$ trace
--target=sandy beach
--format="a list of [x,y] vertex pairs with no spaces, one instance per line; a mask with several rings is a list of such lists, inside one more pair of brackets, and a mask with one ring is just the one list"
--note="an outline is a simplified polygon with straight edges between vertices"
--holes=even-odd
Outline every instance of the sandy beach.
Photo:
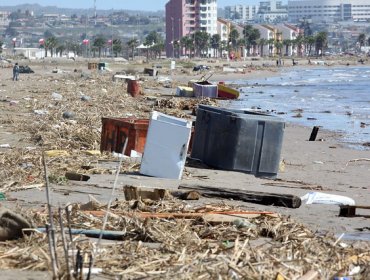
[[[151,110],[157,110],[180,117],[191,118],[189,106],[184,110],[172,106],[158,106],[158,100],[169,99],[175,104],[182,103],[184,99],[172,97],[178,85],[186,85],[189,80],[198,79],[207,73],[195,74],[189,68],[181,67],[171,74],[167,66],[169,62],[158,61],[147,64],[124,64],[109,62],[109,68],[112,72],[100,72],[87,70],[87,61],[82,60],[74,62],[53,61],[39,62],[19,61],[19,64],[28,65],[36,72],[32,74],[21,74],[18,82],[11,81],[11,68],[0,68],[0,145],[9,144],[10,148],[0,148],[0,192],[4,193],[7,199],[0,204],[11,209],[19,207],[26,209],[38,209],[45,204],[45,188],[27,189],[27,186],[43,183],[42,167],[39,156],[41,149],[52,150],[66,150],[71,156],[70,158],[56,159],[50,162],[50,172],[57,177],[62,176],[67,171],[81,171],[81,166],[87,162],[92,163],[97,159],[89,159],[81,150],[99,150],[100,145],[101,117],[127,117],[148,118]],[[316,141],[308,142],[312,127],[304,127],[288,123],[285,129],[283,145],[281,156],[282,164],[276,180],[261,179],[244,173],[218,170],[210,168],[197,168],[191,165],[186,166],[182,181],[145,177],[130,169],[119,177],[118,186],[128,185],[166,188],[174,191],[181,183],[213,186],[222,189],[235,189],[294,195],[301,197],[309,192],[321,192],[345,196],[354,199],[357,205],[369,205],[370,181],[370,150],[365,151],[350,149],[338,141],[339,136],[336,132],[320,130]],[[233,200],[202,198],[199,202],[189,202],[189,204],[223,203],[250,210],[269,211],[291,217],[298,222],[305,225],[314,232],[335,234],[350,233],[368,230],[369,210],[359,210],[355,218],[338,217],[339,207],[335,205],[307,205],[303,203],[299,209],[260,205]],[[62,185],[52,184],[52,197],[54,206],[77,202],[84,203],[89,201],[88,194],[94,194],[99,201],[107,202],[110,194],[108,190],[114,180],[114,174],[92,174],[88,182],[66,182]],[[212,74],[209,80],[214,82],[221,81],[233,82],[241,79],[269,77],[279,75],[279,68],[275,67],[274,60],[232,62],[220,61],[198,61],[211,66]],[[141,77],[144,95],[138,98],[127,95],[125,83],[112,81],[112,76],[116,71],[134,72]],[[155,78],[140,74],[144,68],[157,64],[162,64],[159,77],[169,77],[171,82],[159,82]],[[327,64],[319,67],[335,67],[335,65],[357,64],[356,59],[333,58],[326,60]],[[243,72],[233,73],[223,73],[222,66],[243,68]],[[71,120],[63,119],[62,112],[71,111],[76,116]],[[297,66],[297,70],[312,66],[302,59]],[[58,100],[52,97],[53,92],[62,95],[62,99]],[[81,102],[81,96],[89,96],[89,102]],[[291,67],[291,60],[286,60],[283,67]],[[122,198],[124,193],[120,190],[115,196]],[[52,73],[56,68],[58,73]]]

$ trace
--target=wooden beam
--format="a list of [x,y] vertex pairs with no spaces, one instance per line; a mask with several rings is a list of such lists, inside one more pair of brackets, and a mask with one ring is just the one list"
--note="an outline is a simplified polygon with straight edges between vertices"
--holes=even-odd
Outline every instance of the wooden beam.
[[339,216],[344,217],[355,217],[356,215],[356,209],[365,209],[370,210],[370,206],[353,205],[341,205],[340,207],[340,211]]
[[245,190],[227,189],[222,189],[209,186],[191,185],[180,185],[178,189],[185,190],[191,190],[199,192],[202,196],[206,197],[221,198],[237,200],[252,203],[267,205],[280,206],[290,208],[299,208],[301,205],[301,199],[297,196],[286,194],[279,194],[263,192],[257,192]]

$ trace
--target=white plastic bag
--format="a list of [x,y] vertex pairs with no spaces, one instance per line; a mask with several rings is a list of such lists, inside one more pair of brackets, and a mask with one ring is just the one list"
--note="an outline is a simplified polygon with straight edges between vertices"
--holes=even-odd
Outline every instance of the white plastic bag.
[[308,193],[302,197],[301,198],[302,201],[306,201],[306,204],[320,204],[339,205],[355,205],[355,201],[352,199],[348,197],[337,195],[323,193],[317,192],[312,192]]

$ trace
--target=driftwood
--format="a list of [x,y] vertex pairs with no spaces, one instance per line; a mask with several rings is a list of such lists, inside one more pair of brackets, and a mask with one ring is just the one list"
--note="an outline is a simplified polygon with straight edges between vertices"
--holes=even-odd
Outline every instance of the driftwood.
[[23,237],[23,234],[22,229],[31,228],[31,224],[23,217],[21,215],[17,214],[12,211],[5,208],[0,207],[0,241],[12,240],[17,239]]
[[352,162],[367,161],[370,161],[370,159],[368,158],[360,158],[356,159],[353,159],[348,161],[346,165],[346,166],[350,165],[348,164]]
[[231,189],[223,190],[218,188],[206,186],[194,185],[180,185],[178,189],[187,190],[191,190],[199,192],[203,196],[207,197],[211,197],[231,199],[243,201],[253,203],[266,205],[270,205],[286,207],[291,208],[299,208],[301,205],[301,199],[297,196],[286,194],[278,194],[262,192],[258,192],[243,190],[239,190]]

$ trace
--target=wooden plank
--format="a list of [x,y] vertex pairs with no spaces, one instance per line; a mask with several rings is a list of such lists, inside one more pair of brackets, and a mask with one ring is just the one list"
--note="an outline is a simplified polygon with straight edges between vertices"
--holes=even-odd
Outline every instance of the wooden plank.
[[263,192],[257,192],[244,190],[226,189],[221,189],[209,186],[193,185],[180,185],[178,189],[187,190],[191,190],[199,192],[201,195],[206,197],[221,198],[237,200],[253,203],[267,205],[279,206],[291,208],[299,208],[301,205],[301,199],[297,196],[286,194],[279,194]]
[[356,215],[356,209],[366,209],[370,210],[370,206],[352,205],[341,205],[340,208],[339,216],[344,217],[355,217]]

